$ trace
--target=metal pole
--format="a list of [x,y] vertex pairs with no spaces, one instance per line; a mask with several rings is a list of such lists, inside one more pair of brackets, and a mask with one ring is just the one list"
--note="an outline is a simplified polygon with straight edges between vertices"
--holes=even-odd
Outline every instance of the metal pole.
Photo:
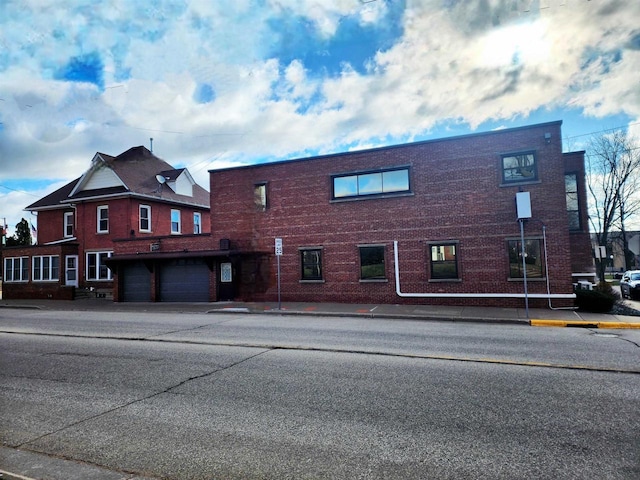
[[281,289],[280,268],[280,255],[277,255],[277,278],[278,298],[278,310],[281,310]]
[[524,219],[519,219],[520,224],[521,242],[521,251],[523,271],[524,285],[525,307],[526,318],[528,321],[529,317],[528,292],[527,279],[526,265],[525,256],[524,230]]

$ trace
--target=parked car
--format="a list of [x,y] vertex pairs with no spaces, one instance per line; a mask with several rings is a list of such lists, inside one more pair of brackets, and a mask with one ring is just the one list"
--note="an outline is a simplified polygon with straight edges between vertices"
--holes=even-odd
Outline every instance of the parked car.
[[640,299],[640,270],[632,270],[624,273],[623,277],[620,281],[620,285],[621,293],[623,298]]

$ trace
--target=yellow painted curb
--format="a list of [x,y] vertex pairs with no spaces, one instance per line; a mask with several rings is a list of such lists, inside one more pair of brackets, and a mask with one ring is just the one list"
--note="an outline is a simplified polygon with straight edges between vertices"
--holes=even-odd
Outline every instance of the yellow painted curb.
[[542,319],[530,319],[530,326],[547,327],[584,327],[610,329],[640,329],[640,323],[599,321],[594,322],[586,321],[544,320]]

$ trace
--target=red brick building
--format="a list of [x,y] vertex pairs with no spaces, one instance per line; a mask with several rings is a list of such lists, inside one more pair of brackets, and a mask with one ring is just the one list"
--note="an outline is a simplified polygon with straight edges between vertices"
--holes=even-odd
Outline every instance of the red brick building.
[[[39,246],[4,251],[5,298],[33,297],[72,298],[75,288],[101,288],[113,292],[114,301],[277,301],[278,295],[274,239],[282,239],[280,290],[283,301],[370,303],[411,303],[519,306],[523,305],[525,272],[531,306],[572,306],[576,281],[595,275],[588,229],[584,152],[562,153],[560,121],[538,125],[332,155],[210,171],[210,195],[194,183],[186,170],[176,170],[140,146],[115,157],[97,153],[89,170],[79,179],[26,208],[38,212]],[[520,193],[529,199],[530,215],[523,223],[524,256],[515,198]]]
[[[111,268],[110,260],[120,245],[141,242],[150,250],[150,245],[173,245],[176,250],[183,251],[186,245],[196,242],[209,241],[210,223],[208,191],[196,184],[187,169],[176,169],[140,145],[115,157],[97,152],[88,170],[80,177],[25,208],[38,214],[38,245],[29,247],[12,247],[3,249],[3,298],[39,298],[72,299],[81,290],[99,291],[111,295],[115,288],[117,270]],[[132,299],[150,300],[151,296],[142,297],[132,288]],[[146,263],[146,276],[152,275],[155,265]],[[174,264],[175,259],[167,259],[165,263]]]
[[[226,284],[232,298],[257,301],[277,300],[276,260],[274,254],[274,239],[282,238],[281,275],[281,296],[284,301],[371,303],[413,303],[522,306],[525,271],[532,306],[564,306],[573,304],[573,284],[580,278],[593,275],[594,270],[587,224],[584,152],[562,154],[561,121],[524,127],[326,156],[210,171],[211,205],[225,205],[211,210],[212,244],[226,243],[235,254],[227,259]],[[515,197],[518,192],[530,192],[531,218],[524,222],[525,263],[522,262],[520,224],[517,220]]]

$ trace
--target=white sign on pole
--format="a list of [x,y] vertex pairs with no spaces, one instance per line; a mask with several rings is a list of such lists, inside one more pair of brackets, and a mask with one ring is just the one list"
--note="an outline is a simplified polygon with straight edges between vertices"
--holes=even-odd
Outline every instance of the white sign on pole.
[[275,238],[275,252],[276,256],[281,256],[283,253],[283,248],[282,239],[280,238]]
[[607,257],[606,246],[597,246],[595,249],[595,253],[596,259],[606,259]]

